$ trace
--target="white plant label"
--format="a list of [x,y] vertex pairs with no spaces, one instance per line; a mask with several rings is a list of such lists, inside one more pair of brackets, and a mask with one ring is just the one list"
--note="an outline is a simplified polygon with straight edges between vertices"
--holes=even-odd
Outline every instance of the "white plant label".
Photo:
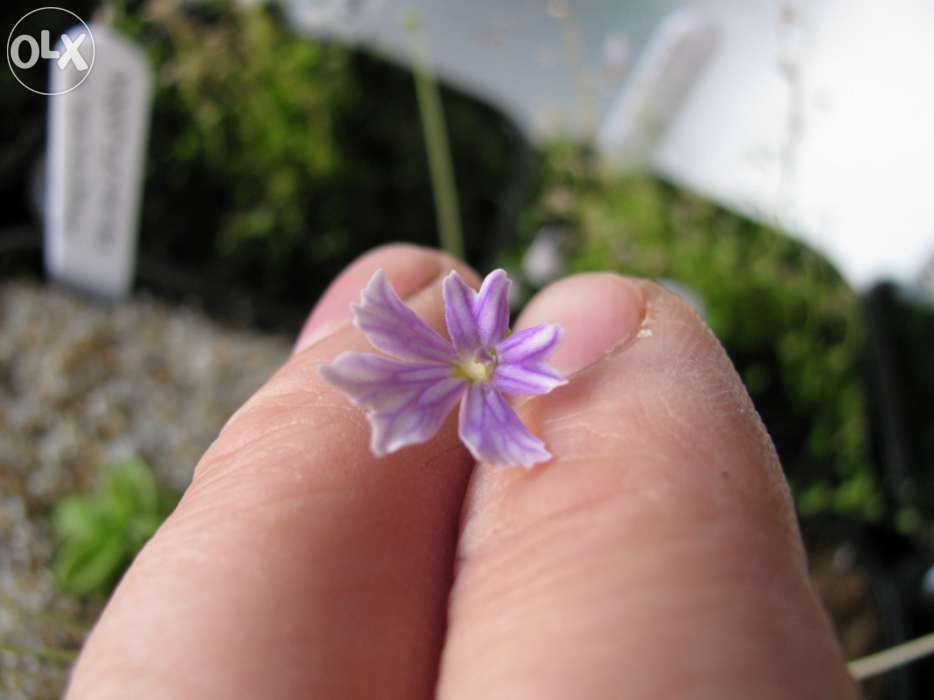
[[599,149],[622,167],[636,169],[645,167],[685,98],[714,55],[719,39],[716,28],[704,18],[689,10],[683,9],[675,11],[666,17],[640,58],[633,75],[609,110],[597,136]]
[[[65,94],[50,96],[45,211],[45,256],[47,273],[54,279],[109,298],[124,298],[132,286],[135,267],[141,189],[152,94],[151,72],[141,50],[102,24],[90,25],[96,50],[93,71],[78,78],[79,67],[72,64],[62,71],[57,66],[50,71],[50,93],[63,90],[80,78],[83,82]],[[63,40],[57,48],[66,51]]]

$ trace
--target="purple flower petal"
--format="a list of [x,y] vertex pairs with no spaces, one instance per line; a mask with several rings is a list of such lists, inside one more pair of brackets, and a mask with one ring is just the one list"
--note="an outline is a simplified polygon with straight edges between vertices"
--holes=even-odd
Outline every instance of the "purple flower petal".
[[500,364],[525,364],[529,362],[542,362],[546,360],[559,344],[563,334],[561,327],[555,324],[545,324],[515,332],[496,346],[497,357]]
[[508,299],[511,282],[503,270],[499,269],[487,275],[478,293],[468,286],[456,272],[452,271],[444,280],[443,287],[445,306],[445,316],[449,334],[456,350],[462,354],[472,353],[481,348],[494,345],[501,340],[508,327],[509,319],[509,306]]
[[498,365],[493,375],[491,384],[493,388],[505,394],[517,396],[526,395],[540,395],[548,393],[557,387],[568,383],[558,372],[543,362],[531,362],[520,364],[502,364]]
[[461,402],[459,421],[459,435],[476,460],[491,464],[510,465],[521,465],[527,469],[537,463],[546,461],[552,457],[542,442],[529,432],[509,405],[490,385],[475,384],[469,387]]
[[490,273],[484,280],[478,293],[474,309],[474,314],[478,328],[480,341],[483,346],[494,345],[502,339],[508,328],[509,322],[509,294],[511,282],[503,269],[497,269]]
[[415,363],[403,362],[367,353],[346,352],[340,355],[330,364],[318,369],[322,377],[348,394],[355,404],[368,408],[367,417],[372,427],[371,450],[377,456],[388,454],[408,445],[425,442],[437,432],[462,395],[467,384],[466,380],[453,378],[450,366],[434,363]]
[[545,394],[566,382],[558,372],[546,364],[545,360],[556,348],[562,336],[561,328],[553,324],[546,324],[516,332],[496,346],[498,364],[493,377],[492,385],[498,390],[511,395],[528,395]]
[[378,270],[363,291],[360,304],[352,306],[356,326],[364,332],[373,346],[399,359],[447,363],[456,359],[451,344],[429,326],[404,304],[386,279],[382,270]]
[[456,271],[452,271],[443,281],[443,293],[445,309],[445,318],[448,332],[454,347],[461,355],[476,352],[481,346],[480,334],[474,313],[477,294],[462,279]]

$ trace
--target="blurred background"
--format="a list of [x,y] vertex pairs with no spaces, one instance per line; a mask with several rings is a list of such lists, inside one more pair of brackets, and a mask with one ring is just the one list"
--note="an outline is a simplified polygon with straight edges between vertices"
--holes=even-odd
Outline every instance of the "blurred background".
[[[0,693],[5,698],[58,698],[77,648],[128,562],[173,506],[199,457],[228,416],[287,356],[290,341],[323,288],[356,256],[384,242],[406,241],[458,250],[481,272],[503,265],[518,282],[515,309],[551,280],[582,270],[610,270],[657,278],[689,299],[725,344],[777,446],[801,517],[814,580],[849,659],[934,631],[934,228],[934,200],[929,191],[934,115],[934,7],[920,0],[877,3],[836,0],[523,0],[458,3],[442,0],[58,0],[90,26],[96,54],[86,83],[51,98],[58,68],[44,58],[28,77],[7,65],[0,70]],[[862,684],[866,698],[919,699],[934,683],[934,663],[922,661]],[[108,229],[112,248],[94,248],[67,214],[84,203],[95,213],[126,210]],[[8,0],[0,10],[4,37],[24,31],[20,19],[43,3]],[[53,39],[78,23],[64,15],[50,29]]]

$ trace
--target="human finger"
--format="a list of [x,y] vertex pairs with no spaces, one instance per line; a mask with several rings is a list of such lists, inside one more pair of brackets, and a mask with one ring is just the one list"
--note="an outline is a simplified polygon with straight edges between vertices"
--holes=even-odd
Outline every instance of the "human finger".
[[553,321],[566,327],[565,345],[551,361],[571,376],[569,384],[521,406],[520,412],[555,457],[531,472],[478,466],[468,493],[440,681],[440,697],[529,698],[850,698],[856,696],[826,619],[807,581],[805,561],[787,488],[772,445],[736,373],[717,340],[687,304],[657,285],[602,274],[571,277],[550,287],[533,300],[520,320],[521,327]]
[[[337,390],[321,381],[316,368],[347,350],[368,350],[368,343],[354,326],[345,324],[296,353],[229,422],[198,465],[194,479],[178,507],[130,567],[92,633],[75,668],[67,698],[157,698],[426,697],[432,694],[443,633],[460,506],[473,461],[458,442],[453,417],[433,440],[377,460],[370,454],[368,421]],[[439,329],[444,325],[440,278],[452,263],[445,255],[418,250],[416,256],[435,262],[435,281],[408,298],[413,310]],[[397,264],[399,249],[391,248],[364,259],[361,265],[382,267],[390,279],[413,281]],[[461,264],[454,267],[469,279],[477,278]],[[331,297],[321,303],[333,309]]]

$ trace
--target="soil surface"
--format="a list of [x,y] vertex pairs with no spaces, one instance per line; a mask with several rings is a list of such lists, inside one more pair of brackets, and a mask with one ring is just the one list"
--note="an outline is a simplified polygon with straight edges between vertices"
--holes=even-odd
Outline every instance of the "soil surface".
[[289,340],[222,326],[195,310],[141,298],[113,306],[96,303],[68,291],[30,281],[0,282],[0,646],[0,697],[9,700],[42,700],[60,697],[69,664],[52,650],[78,648],[85,628],[93,622],[102,602],[81,602],[56,593],[49,565],[55,548],[48,521],[51,506],[64,495],[89,490],[97,484],[102,467],[115,460],[137,456],[150,463],[160,483],[181,491],[189,481],[195,464],[228,417],[288,357]]

